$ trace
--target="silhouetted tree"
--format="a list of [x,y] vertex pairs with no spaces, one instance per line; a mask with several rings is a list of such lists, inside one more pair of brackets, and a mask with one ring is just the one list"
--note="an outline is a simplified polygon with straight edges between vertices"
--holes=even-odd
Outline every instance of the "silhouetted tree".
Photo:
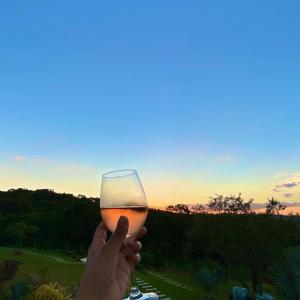
[[241,197],[241,193],[237,196],[233,195],[229,196],[217,195],[215,197],[211,197],[211,199],[209,203],[208,204],[208,208],[213,211],[218,213],[237,214],[248,214],[253,213],[252,207],[251,206],[254,200],[252,199],[246,201]]
[[200,204],[196,204],[192,206],[191,211],[194,213],[199,214],[203,214],[207,213],[207,207],[204,205]]
[[184,214],[190,214],[191,212],[188,206],[189,205],[181,204],[176,204],[175,206],[171,205],[167,206],[166,210],[172,212]]
[[266,208],[266,214],[280,214],[281,211],[285,210],[287,206],[283,203],[276,199],[272,197],[272,198],[267,199]]
[[208,205],[207,205],[210,210],[217,213],[221,213],[224,212],[225,206],[227,205],[225,201],[226,201],[223,196],[224,195],[215,195],[215,197],[211,197],[209,202]]

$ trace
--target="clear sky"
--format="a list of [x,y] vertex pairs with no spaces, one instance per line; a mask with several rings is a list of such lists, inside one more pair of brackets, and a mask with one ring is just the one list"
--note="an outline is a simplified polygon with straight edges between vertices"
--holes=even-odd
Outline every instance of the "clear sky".
[[99,194],[101,174],[112,169],[136,168],[140,174],[151,205],[162,205],[178,203],[204,203],[215,193],[229,194],[242,192],[246,198],[253,197],[260,203],[270,196],[292,202],[300,199],[300,1],[295,1],[117,1],[30,1],[6,1],[1,4],[0,23],[0,189],[17,188],[51,188],[56,191],[95,196]]

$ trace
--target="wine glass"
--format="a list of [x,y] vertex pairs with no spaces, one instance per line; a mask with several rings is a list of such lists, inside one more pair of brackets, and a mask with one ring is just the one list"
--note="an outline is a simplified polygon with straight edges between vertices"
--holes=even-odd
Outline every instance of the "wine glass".
[[[105,173],[102,177],[100,201],[100,212],[103,220],[107,227],[113,233],[115,230],[120,216],[126,216],[129,221],[129,226],[127,238],[133,238],[139,231],[143,225],[147,217],[148,209],[147,199],[140,179],[136,170],[130,169],[126,169],[124,170],[118,170]],[[134,282],[132,282],[130,294],[128,299],[158,299],[157,295],[153,293],[142,294]]]

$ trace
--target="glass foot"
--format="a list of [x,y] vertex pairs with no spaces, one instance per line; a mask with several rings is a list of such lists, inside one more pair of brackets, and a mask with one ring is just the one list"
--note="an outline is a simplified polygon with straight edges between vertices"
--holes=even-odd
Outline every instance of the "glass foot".
[[144,294],[136,287],[132,287],[131,290],[129,297],[124,299],[125,300],[133,300],[137,299],[142,300],[158,300],[158,296],[154,293],[144,293]]

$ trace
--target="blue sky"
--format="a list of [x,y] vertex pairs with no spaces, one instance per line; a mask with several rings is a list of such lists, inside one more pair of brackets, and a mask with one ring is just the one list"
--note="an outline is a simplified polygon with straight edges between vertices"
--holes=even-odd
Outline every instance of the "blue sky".
[[243,193],[260,201],[272,195],[291,200],[300,200],[300,190],[297,185],[275,192],[274,186],[299,180],[300,122],[300,22],[298,1],[228,1],[205,2],[201,1],[84,1],[25,1],[3,3],[0,13],[0,135],[0,189],[20,186],[30,188],[49,187],[59,191],[98,195],[101,173],[113,169],[133,167],[141,173],[151,203],[192,202],[204,202],[215,193]]

